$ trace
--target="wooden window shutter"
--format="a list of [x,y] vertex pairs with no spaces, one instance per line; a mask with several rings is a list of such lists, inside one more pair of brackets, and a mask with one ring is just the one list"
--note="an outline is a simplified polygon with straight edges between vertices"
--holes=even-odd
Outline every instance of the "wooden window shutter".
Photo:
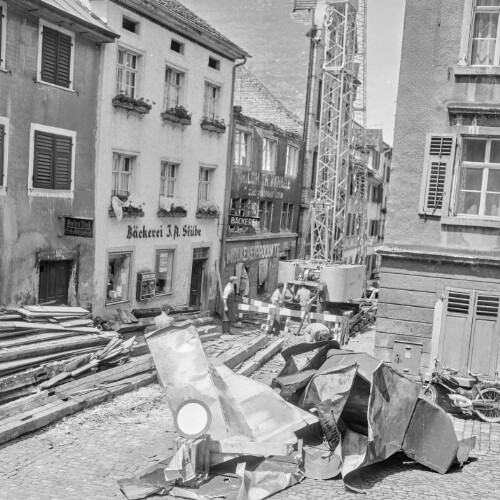
[[4,185],[4,154],[5,134],[5,126],[2,124],[0,124],[0,186]]
[[71,37],[60,32],[58,34],[57,57],[56,84],[63,87],[70,88],[71,51],[72,43]]
[[72,138],[65,136],[55,136],[55,150],[54,173],[54,189],[64,189],[69,190],[71,187],[72,146]]
[[70,87],[71,51],[72,47],[72,41],[71,37],[48,27],[44,25],[42,36],[42,48],[41,79],[43,81],[67,88]]
[[42,81],[49,83],[56,84],[57,64],[57,46],[58,42],[57,38],[58,32],[44,25],[42,36],[42,46],[41,77]]
[[449,198],[451,185],[451,179],[455,156],[456,142],[456,136],[452,134],[445,134],[439,135],[433,134],[429,134],[426,141],[424,165],[421,190],[420,194],[419,213],[438,216],[443,215],[444,200]]
[[53,177],[54,149],[55,135],[37,131],[35,133],[35,151],[33,175],[33,187],[38,188],[53,189],[54,180]]

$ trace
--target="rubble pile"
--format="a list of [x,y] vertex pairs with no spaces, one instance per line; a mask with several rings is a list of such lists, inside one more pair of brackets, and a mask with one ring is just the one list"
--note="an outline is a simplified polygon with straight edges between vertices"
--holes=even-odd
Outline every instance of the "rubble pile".
[[296,484],[306,477],[316,479],[342,478],[346,487],[355,491],[364,491],[373,485],[363,482],[363,468],[401,452],[430,469],[444,474],[456,464],[463,465],[475,443],[475,438],[459,442],[450,419],[442,409],[421,395],[421,387],[398,374],[385,364],[366,354],[340,350],[336,340],[294,345],[283,352],[285,366],[274,382],[272,388],[234,372],[218,359],[208,359],[195,328],[187,324],[176,324],[148,333],[145,337],[150,349],[171,410],[178,436],[171,456],[135,475],[117,482],[128,500],[137,500],[154,494],[201,500],[213,497],[236,498],[240,500],[259,500]]

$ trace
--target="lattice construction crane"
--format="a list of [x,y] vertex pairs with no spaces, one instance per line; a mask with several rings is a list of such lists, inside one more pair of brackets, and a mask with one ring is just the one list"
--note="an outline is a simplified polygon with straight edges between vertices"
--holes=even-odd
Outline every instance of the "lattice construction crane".
[[[366,257],[366,241],[367,173],[366,162],[359,158],[354,162],[354,124],[366,127],[366,0],[318,0],[317,16],[324,16],[324,56],[322,74],[322,89],[318,152],[318,164],[314,199],[311,205],[311,260],[327,263],[342,262],[345,233],[345,225],[348,189],[354,197],[357,234],[357,264],[364,264]],[[352,187],[347,184],[352,178]]]

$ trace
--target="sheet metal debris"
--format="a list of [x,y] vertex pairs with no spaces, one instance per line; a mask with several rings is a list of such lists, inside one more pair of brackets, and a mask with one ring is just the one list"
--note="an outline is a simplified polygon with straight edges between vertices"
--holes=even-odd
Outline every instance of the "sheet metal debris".
[[337,343],[329,341],[295,346],[282,352],[286,365],[273,383],[274,389],[237,374],[222,364],[207,358],[195,328],[186,324],[168,326],[145,335],[175,419],[179,409],[189,401],[200,401],[210,415],[204,435],[196,440],[181,438],[174,446],[174,456],[129,479],[118,481],[128,499],[144,498],[152,494],[165,494],[197,500],[222,497],[238,500],[260,500],[300,482],[304,478],[327,479],[341,475],[346,487],[359,492],[365,491],[371,486],[362,479],[365,468],[401,452],[432,470],[444,474],[457,462],[461,465],[467,460],[476,440],[458,441],[451,420],[440,407],[420,396],[421,387],[367,354],[341,351]]

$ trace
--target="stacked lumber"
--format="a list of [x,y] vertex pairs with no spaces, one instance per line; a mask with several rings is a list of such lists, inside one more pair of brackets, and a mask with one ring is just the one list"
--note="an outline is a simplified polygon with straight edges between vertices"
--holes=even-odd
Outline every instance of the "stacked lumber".
[[37,392],[37,385],[62,372],[69,366],[74,370],[90,362],[94,354],[112,341],[119,340],[116,332],[105,332],[96,327],[88,311],[80,307],[42,306],[25,306],[0,311],[0,404]]

